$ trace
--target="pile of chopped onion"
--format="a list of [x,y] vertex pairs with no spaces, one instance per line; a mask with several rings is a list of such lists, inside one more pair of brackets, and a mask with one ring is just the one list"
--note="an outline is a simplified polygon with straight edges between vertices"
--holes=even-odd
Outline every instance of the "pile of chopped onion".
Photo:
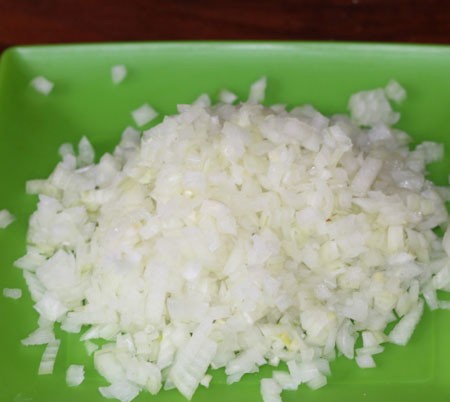
[[[274,370],[272,377],[260,381],[264,401],[280,401],[282,390],[296,390],[302,383],[314,389],[324,386],[330,373],[329,361],[342,354],[363,368],[373,367],[386,342],[404,345],[410,339],[426,304],[432,309],[450,307],[436,296],[437,289],[450,290],[450,232],[441,239],[432,230],[437,227],[447,228],[448,217],[445,202],[449,200],[449,190],[438,187],[425,178],[426,165],[442,157],[442,146],[428,141],[409,149],[410,136],[389,126],[399,120],[387,98],[402,101],[405,90],[393,80],[384,90],[363,91],[350,97],[350,114],[327,117],[308,105],[286,110],[283,106],[263,107],[265,78],[252,85],[248,102],[233,105],[235,94],[222,90],[221,103],[211,106],[206,94],[191,105],[178,105],[179,114],[165,117],[162,123],[142,134],[128,127],[114,152],[105,154],[95,164],[93,147],[83,137],[77,156],[70,145],[61,146],[62,159],[48,179],[28,182],[27,191],[40,195],[37,209],[30,219],[27,254],[15,263],[22,269],[40,318],[38,329],[22,342],[27,345],[48,343],[39,372],[51,373],[59,342],[52,331],[55,321],[67,332],[79,333],[89,353],[93,353],[96,370],[111,384],[98,390],[106,397],[129,402],[143,390],[156,394],[162,389],[176,388],[189,400],[199,385],[208,386],[215,369],[223,368],[230,384],[268,364],[276,367],[283,361],[289,370]],[[157,113],[147,105],[133,113],[137,124],[144,124]],[[83,380],[82,368],[73,368],[68,375],[68,383],[73,386]],[[386,333],[387,324],[398,321],[392,332]],[[94,339],[107,341],[98,351]],[[355,346],[358,338],[363,339],[360,348]]]

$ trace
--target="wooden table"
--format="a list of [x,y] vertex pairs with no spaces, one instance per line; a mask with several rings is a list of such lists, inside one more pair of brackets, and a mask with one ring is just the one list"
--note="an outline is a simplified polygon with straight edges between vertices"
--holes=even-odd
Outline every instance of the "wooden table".
[[62,1],[40,0],[0,0],[0,50],[13,45],[53,43],[154,40],[244,39],[309,40],[343,40],[450,44],[450,0],[289,0],[277,1],[255,0],[225,0],[218,2],[203,0],[170,0],[166,1],[138,0],[90,0],[70,0]]

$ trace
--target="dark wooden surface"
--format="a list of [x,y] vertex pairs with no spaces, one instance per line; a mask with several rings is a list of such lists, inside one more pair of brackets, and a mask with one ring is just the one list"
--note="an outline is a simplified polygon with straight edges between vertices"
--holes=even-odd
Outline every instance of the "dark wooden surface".
[[276,1],[254,0],[225,0],[221,1],[203,0],[169,0],[165,1],[139,0],[106,0],[102,1],[74,0],[59,1],[43,0],[0,0],[0,51],[11,45],[57,43],[152,40],[247,39],[303,40],[342,40],[450,44],[450,0],[286,0]]

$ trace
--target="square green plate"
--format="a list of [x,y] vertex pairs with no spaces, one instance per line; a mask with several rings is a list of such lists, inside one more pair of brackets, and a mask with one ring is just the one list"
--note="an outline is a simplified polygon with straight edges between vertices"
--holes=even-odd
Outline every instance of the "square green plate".
[[[325,113],[345,112],[349,95],[356,91],[385,85],[390,78],[395,78],[408,90],[409,100],[400,107],[402,118],[398,126],[408,131],[418,140],[436,140],[446,143],[447,160],[430,167],[432,179],[442,184],[447,183],[450,157],[450,47],[440,46],[380,45],[337,43],[249,42],[231,43],[153,43],[26,47],[11,48],[2,55],[0,65],[0,209],[8,207],[18,218],[8,229],[0,231],[0,288],[11,287],[26,289],[20,270],[13,268],[13,261],[24,253],[27,221],[37,199],[25,195],[24,186],[27,179],[47,177],[58,160],[57,149],[62,142],[76,142],[85,134],[91,139],[99,154],[112,149],[125,126],[133,124],[130,111],[149,101],[162,115],[176,112],[176,103],[191,103],[200,93],[207,92],[216,100],[220,88],[229,88],[245,100],[250,84],[263,75],[268,77],[267,103],[286,103],[290,106],[309,102]],[[296,392],[283,392],[284,401],[351,402],[427,401],[450,402],[450,311],[427,311],[408,347],[388,345],[384,354],[376,356],[377,368],[363,370],[341,356],[333,364],[328,386],[313,392],[303,386]],[[93,365],[76,335],[60,334],[62,345],[56,361],[54,376],[37,376],[37,370],[44,347],[24,347],[19,342],[36,327],[37,315],[26,290],[22,299],[16,301],[0,297],[0,402],[94,402],[103,400],[96,388],[106,384],[95,372]],[[270,369],[264,368],[260,374],[248,375],[238,384],[226,386],[224,373],[219,371],[208,390],[201,387],[194,396],[193,401],[242,402],[260,401],[259,378],[270,375]],[[65,371],[69,364],[85,364],[86,380],[80,387],[70,388],[65,385]],[[30,79],[41,74],[55,82],[54,91],[47,97],[30,88]],[[175,390],[155,396],[143,392],[135,401],[184,401]],[[110,68],[116,64],[126,64],[129,73],[124,82],[116,86],[111,83]]]

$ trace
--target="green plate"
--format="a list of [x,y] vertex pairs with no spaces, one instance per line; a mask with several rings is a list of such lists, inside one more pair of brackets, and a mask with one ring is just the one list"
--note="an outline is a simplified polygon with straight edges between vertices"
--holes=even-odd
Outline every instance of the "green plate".
[[[91,139],[99,154],[112,149],[124,127],[134,124],[129,112],[147,101],[163,115],[175,112],[177,103],[191,103],[200,93],[207,92],[216,100],[220,88],[229,88],[245,100],[250,84],[263,75],[268,77],[267,103],[312,104],[325,113],[345,112],[349,95],[356,91],[385,85],[390,78],[395,78],[408,90],[409,100],[400,108],[402,118],[398,126],[408,131],[418,140],[436,140],[446,143],[447,160],[430,167],[432,179],[442,184],[448,181],[450,155],[450,47],[329,43],[262,42],[258,43],[151,43],[29,47],[11,48],[2,55],[0,67],[0,209],[8,207],[18,218],[7,230],[0,231],[0,287],[18,287],[26,289],[20,270],[13,268],[13,261],[24,253],[27,221],[37,199],[25,195],[24,186],[27,179],[47,177],[58,160],[57,149],[62,142],[77,143],[83,134]],[[450,402],[450,311],[427,312],[407,347],[388,345],[384,354],[376,356],[377,368],[362,370],[353,362],[341,357],[332,363],[332,374],[326,387],[314,392],[302,386],[297,392],[283,392],[284,401],[350,402],[429,401]],[[0,297],[0,402],[56,402],[103,401],[97,388],[107,383],[96,374],[92,363],[76,335],[60,334],[62,345],[56,361],[54,376],[37,376],[37,370],[44,347],[24,347],[19,342],[36,328],[37,313],[33,310],[29,294],[26,290],[22,299],[16,301]],[[264,368],[260,374],[246,376],[238,385],[226,386],[223,372],[218,372],[209,389],[199,388],[193,401],[260,401],[259,378],[270,375],[270,369]],[[69,364],[85,364],[86,380],[80,387],[70,388],[65,385],[65,371]],[[55,82],[54,90],[48,97],[38,93],[28,85],[35,75],[43,75]],[[118,63],[127,65],[129,75],[122,84],[115,86],[111,84],[110,67]],[[154,397],[144,392],[135,401],[184,401],[176,391],[168,391]]]

